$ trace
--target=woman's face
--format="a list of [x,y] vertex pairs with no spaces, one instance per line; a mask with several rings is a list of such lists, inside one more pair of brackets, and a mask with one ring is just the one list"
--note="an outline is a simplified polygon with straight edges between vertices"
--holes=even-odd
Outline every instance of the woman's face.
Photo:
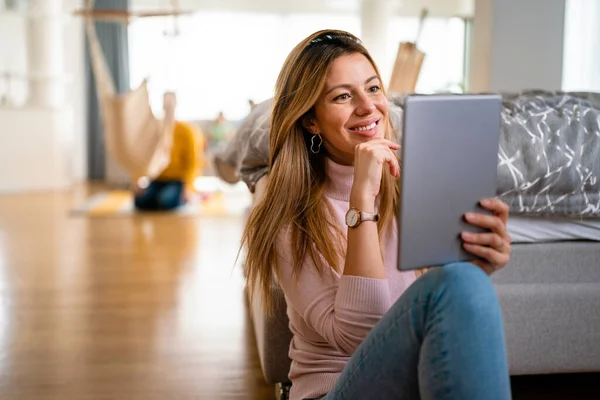
[[356,145],[374,139],[384,137],[388,112],[388,102],[381,89],[382,85],[374,68],[368,59],[360,53],[338,57],[331,65],[327,75],[325,88],[315,106],[315,117],[307,126],[310,132],[322,134],[323,143],[329,155],[335,162],[346,165],[352,165],[354,160],[354,150]]

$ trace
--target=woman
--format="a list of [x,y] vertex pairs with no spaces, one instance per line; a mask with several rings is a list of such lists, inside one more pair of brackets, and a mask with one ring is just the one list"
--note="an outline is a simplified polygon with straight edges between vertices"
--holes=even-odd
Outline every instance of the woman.
[[[510,239],[506,232],[508,206],[492,198],[481,203],[494,215],[475,214],[466,216],[472,224],[490,229],[490,233],[462,235],[465,248],[485,261],[453,264],[430,270],[417,280],[417,273],[397,271],[397,229],[394,220],[399,194],[399,162],[394,152],[398,149],[389,120],[388,107],[379,72],[373,60],[357,38],[346,32],[329,30],[315,33],[296,46],[287,58],[277,81],[273,107],[270,141],[269,180],[263,200],[250,215],[243,240],[247,248],[246,271],[252,293],[259,291],[268,307],[271,281],[276,278],[285,293],[293,338],[290,344],[292,399],[419,399],[510,399],[510,391],[501,312],[488,275],[509,262]],[[351,208],[379,214],[379,221],[365,221],[356,226],[344,219]]]
[[172,211],[186,203],[193,192],[193,186],[198,167],[198,142],[201,137],[192,125],[175,119],[176,97],[174,93],[165,93],[163,101],[166,119],[172,119],[174,127],[169,163],[157,178],[151,181],[147,188],[140,188],[137,184],[138,179],[134,179],[134,204],[137,209],[143,211]]

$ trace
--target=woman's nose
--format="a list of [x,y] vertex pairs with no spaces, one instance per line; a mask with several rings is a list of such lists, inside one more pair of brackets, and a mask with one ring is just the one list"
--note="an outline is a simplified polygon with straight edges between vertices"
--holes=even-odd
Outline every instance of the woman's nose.
[[364,94],[360,94],[355,96],[356,104],[356,110],[355,110],[357,115],[367,115],[371,113],[375,110],[375,105],[372,99],[368,95]]

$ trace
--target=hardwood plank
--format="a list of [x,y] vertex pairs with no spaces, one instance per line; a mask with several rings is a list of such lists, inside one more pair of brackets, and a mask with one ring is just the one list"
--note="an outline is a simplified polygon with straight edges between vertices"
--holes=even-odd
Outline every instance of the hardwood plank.
[[0,344],[0,399],[76,399],[273,399],[274,389],[263,381],[250,322],[245,309],[240,271],[234,264],[242,223],[239,219],[177,218],[160,216],[101,218],[90,219],[69,216],[68,210],[87,195],[87,190],[81,189],[72,192],[8,196],[0,196]]

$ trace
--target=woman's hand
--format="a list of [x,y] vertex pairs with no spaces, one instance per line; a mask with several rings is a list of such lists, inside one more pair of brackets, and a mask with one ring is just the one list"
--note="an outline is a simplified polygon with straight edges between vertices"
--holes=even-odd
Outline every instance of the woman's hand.
[[351,196],[351,200],[358,199],[368,202],[373,201],[379,193],[382,176],[383,168],[385,164],[389,165],[390,172],[393,176],[398,177],[400,173],[399,163],[394,151],[399,149],[400,145],[392,141],[384,139],[376,139],[356,145],[354,160],[354,178]]
[[494,271],[502,268],[509,262],[511,250],[511,239],[507,232],[507,222],[509,214],[509,206],[500,200],[491,198],[483,200],[481,204],[484,208],[493,212],[493,215],[477,213],[468,213],[465,217],[468,222],[473,225],[491,230],[489,233],[480,233],[462,232],[461,236],[464,241],[464,248],[471,253],[484,259],[471,261],[481,268],[490,276]]

